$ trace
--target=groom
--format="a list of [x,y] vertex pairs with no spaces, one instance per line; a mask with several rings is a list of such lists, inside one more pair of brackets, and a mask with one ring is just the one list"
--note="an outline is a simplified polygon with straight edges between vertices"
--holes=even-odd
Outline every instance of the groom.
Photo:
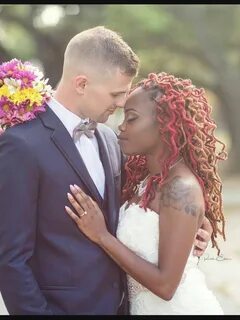
[[[109,231],[115,235],[117,226],[120,203],[122,156],[114,132],[103,124],[117,107],[123,107],[133,79],[137,75],[139,61],[137,56],[125,42],[114,32],[103,27],[97,27],[81,32],[71,39],[65,51],[62,77],[53,98],[49,101],[46,111],[33,121],[10,128],[0,138],[0,220],[0,290],[9,314],[53,315],[58,314],[128,314],[126,277],[123,271],[97,246],[80,233],[74,222],[67,215],[63,207],[67,204],[66,196],[70,184],[77,184],[98,203],[104,213]],[[207,226],[205,230],[205,241],[200,242],[199,246],[205,248],[212,230]],[[98,125],[95,130],[95,121]]]

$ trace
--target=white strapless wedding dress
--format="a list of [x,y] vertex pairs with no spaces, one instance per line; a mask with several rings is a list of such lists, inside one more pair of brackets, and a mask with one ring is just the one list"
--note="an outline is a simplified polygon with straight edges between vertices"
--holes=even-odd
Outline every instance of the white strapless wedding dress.
[[[134,280],[131,276],[127,275],[130,307],[130,315],[169,315],[176,314],[180,315],[195,314],[223,314],[223,310],[213,293],[208,288],[205,281],[205,276],[197,266],[198,258],[192,255],[191,251],[185,267],[181,281],[172,299],[168,301],[162,299]],[[159,229],[159,214],[147,208],[147,212],[136,204],[132,204],[125,209],[127,203],[126,201],[120,209],[119,222],[117,232],[117,238],[140,257],[158,266]]]

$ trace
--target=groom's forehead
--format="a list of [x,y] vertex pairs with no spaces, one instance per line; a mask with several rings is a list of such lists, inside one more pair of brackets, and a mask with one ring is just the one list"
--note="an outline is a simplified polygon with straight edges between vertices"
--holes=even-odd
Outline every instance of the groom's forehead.
[[120,87],[119,87],[112,89],[111,90],[111,94],[114,95],[123,95],[128,94],[131,88],[131,84],[127,85],[124,86]]
[[114,73],[111,78],[109,78],[108,84],[111,88],[111,91],[119,93],[124,92],[126,92],[130,90],[132,84],[133,78],[118,71],[119,72]]

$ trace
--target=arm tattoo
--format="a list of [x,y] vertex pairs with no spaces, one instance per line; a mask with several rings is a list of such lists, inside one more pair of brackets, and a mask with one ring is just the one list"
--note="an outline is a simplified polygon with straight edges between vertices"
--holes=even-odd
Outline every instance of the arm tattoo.
[[183,181],[182,183],[182,177],[178,176],[176,176],[170,181],[165,184],[161,189],[160,198],[160,202],[163,206],[168,207],[174,208],[176,210],[181,210],[187,214],[195,217],[200,213],[201,209],[201,208],[194,203],[194,199],[191,196],[191,186],[187,186]]

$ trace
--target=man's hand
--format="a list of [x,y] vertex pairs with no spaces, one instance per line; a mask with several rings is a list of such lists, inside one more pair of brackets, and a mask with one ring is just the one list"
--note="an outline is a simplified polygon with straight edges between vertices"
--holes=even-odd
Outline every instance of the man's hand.
[[195,246],[194,247],[193,255],[198,256],[196,257],[201,257],[205,251],[211,238],[211,237],[213,230],[211,225],[209,221],[206,217],[204,217],[203,222],[196,235],[196,237],[194,243]]

